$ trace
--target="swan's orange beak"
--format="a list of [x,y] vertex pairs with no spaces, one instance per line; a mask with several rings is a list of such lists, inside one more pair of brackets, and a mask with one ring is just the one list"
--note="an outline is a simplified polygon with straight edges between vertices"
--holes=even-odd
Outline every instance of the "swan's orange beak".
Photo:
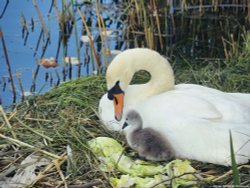
[[122,115],[124,102],[124,93],[120,93],[112,95],[114,96],[113,100],[115,112],[115,118],[118,122],[119,121],[122,119]]

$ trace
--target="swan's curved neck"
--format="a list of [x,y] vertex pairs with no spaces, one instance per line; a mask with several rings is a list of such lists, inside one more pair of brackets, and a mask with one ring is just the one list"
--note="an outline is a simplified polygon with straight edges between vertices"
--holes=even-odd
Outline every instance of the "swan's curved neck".
[[158,56],[154,59],[148,59],[148,61],[145,61],[141,64],[138,63],[134,73],[138,71],[139,70],[144,70],[150,73],[151,79],[147,83],[139,85],[137,85],[137,89],[140,90],[139,92],[144,94],[145,97],[147,97],[161,93],[166,91],[171,90],[174,88],[174,78],[173,71],[169,63],[166,59],[161,56]]
[[149,49],[143,49],[139,48],[135,49],[130,49],[125,51],[114,58],[112,62],[108,68],[106,77],[107,79],[108,89],[112,88],[119,79],[121,88],[127,96],[126,90],[132,79],[136,71],[143,70],[150,72],[151,78],[149,82],[145,84],[136,85],[135,89],[129,91],[134,92],[141,93],[145,96],[142,97],[147,97],[158,94],[165,91],[170,90],[174,88],[174,78],[173,71],[168,61],[163,57],[159,53]]

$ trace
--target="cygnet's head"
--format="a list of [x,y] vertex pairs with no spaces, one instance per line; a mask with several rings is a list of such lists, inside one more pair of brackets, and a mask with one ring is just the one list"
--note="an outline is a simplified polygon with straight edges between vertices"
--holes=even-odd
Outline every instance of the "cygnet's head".
[[138,129],[142,128],[142,119],[138,112],[134,110],[130,110],[127,114],[126,116],[126,120],[124,124],[123,125],[122,129],[124,129],[128,126],[130,126],[134,128],[134,129]]

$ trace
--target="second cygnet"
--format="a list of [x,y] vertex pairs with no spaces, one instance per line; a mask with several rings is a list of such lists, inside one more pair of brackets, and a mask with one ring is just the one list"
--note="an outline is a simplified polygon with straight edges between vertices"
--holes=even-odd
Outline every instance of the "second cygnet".
[[126,116],[126,120],[122,128],[123,129],[124,129],[125,134],[128,144],[130,147],[138,152],[139,156],[148,160],[157,161],[163,161],[172,159],[174,156],[174,152],[172,148],[168,142],[166,138],[165,138],[159,133],[153,129],[151,128],[142,128],[143,124],[143,123],[142,119],[138,112],[134,111],[136,110],[130,110]]

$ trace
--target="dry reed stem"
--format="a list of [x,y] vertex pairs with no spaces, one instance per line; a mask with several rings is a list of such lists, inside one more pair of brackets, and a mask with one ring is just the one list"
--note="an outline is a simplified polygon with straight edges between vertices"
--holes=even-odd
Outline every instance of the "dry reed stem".
[[61,19],[59,10],[57,5],[56,0],[53,0],[53,6],[54,6],[56,10],[57,20],[58,18],[58,23],[60,23],[60,19]]
[[226,45],[224,37],[222,35],[221,40],[222,38],[222,42],[224,49],[224,53],[227,61],[229,61],[229,57],[226,47]]
[[22,84],[20,75],[17,69],[16,71],[16,75],[18,82],[22,95],[22,99],[25,99],[24,90]]
[[60,168],[60,164],[59,164],[58,160],[53,160],[54,165],[63,182],[64,183],[64,187],[67,188],[68,188],[67,184],[66,179]]
[[144,28],[145,38],[148,45],[149,45],[149,41],[148,28],[147,17],[145,8],[142,2],[142,6],[141,4],[143,12],[144,25]]
[[0,110],[6,123],[7,127],[11,133],[13,138],[17,139],[16,138],[16,135],[12,129],[12,127],[3,109],[1,105],[0,106]]
[[36,0],[32,0],[33,2],[33,4],[36,10],[39,17],[39,19],[41,23],[44,33],[45,32],[47,39],[49,39],[50,38],[49,33],[46,27],[45,28],[45,24],[40,12],[40,11],[36,3]]
[[[212,180],[214,182],[216,182],[223,179],[228,176],[232,174],[233,172],[233,170],[231,170],[227,172],[221,176],[218,177]],[[250,170],[250,165],[244,165],[240,166],[236,169],[240,170],[242,168],[249,168]]]
[[163,48],[163,43],[161,33],[160,22],[158,12],[158,6],[157,8],[155,0],[153,0],[153,3],[154,9],[156,13],[156,22],[157,24],[158,32],[160,43],[161,51]]
[[141,18],[140,14],[140,10],[141,10],[139,7],[137,0],[134,0],[135,5],[136,9],[135,7],[137,16],[139,19],[138,20],[139,24],[141,24],[141,20],[140,17]]
[[20,140],[11,138],[4,135],[0,133],[0,138],[2,138],[18,146],[28,147],[29,148],[40,152],[53,158],[59,159],[60,158],[59,156],[54,154],[41,149],[26,143],[21,141]]
[[[17,113],[16,109],[15,111],[12,111],[8,119],[9,122]],[[5,124],[5,122],[3,122],[4,123],[0,126],[0,130]],[[1,105],[1,107],[2,107],[2,106]],[[3,111],[4,111],[4,110],[3,109]]]
[[109,52],[110,59],[112,59],[112,56],[109,42],[108,38],[107,33],[106,27],[104,23],[103,17],[100,15],[101,22],[102,24],[102,28],[103,26],[105,36],[108,49],[108,54]]
[[52,122],[52,120],[42,119],[35,118],[31,118],[25,117],[25,120],[38,121],[48,122]]
[[[148,12],[149,18],[149,24],[150,22],[148,30],[148,35],[150,40],[149,42],[149,46],[151,49],[155,49],[155,45],[154,34],[154,24],[153,13],[152,11],[150,15],[150,12]],[[153,3],[152,1],[154,0],[150,0],[150,6],[153,7]]]
[[12,111],[8,119],[9,122],[17,113],[17,111],[15,110],[13,111]]
[[101,20],[100,16],[101,17],[98,6],[98,2],[96,1],[95,5],[96,9],[97,17],[99,32],[101,40],[102,46],[102,51],[104,58],[106,66],[107,68],[108,64],[108,61],[107,56],[105,52],[104,46],[104,42],[102,30],[102,25]]
[[46,177],[48,175],[45,175],[46,173],[47,172],[53,168],[54,166],[55,168],[55,163],[54,165],[55,161],[59,164],[60,167],[63,164],[67,157],[66,158],[66,153],[64,153],[60,156],[57,157],[60,157],[54,160],[48,165],[47,166],[44,170],[45,171],[39,172],[39,173],[37,177],[29,182],[26,187],[31,187],[40,180]]
[[14,83],[12,75],[11,68],[9,61],[7,50],[5,43],[4,37],[2,31],[1,27],[0,30],[0,35],[4,51],[4,55],[5,55],[6,62],[8,69],[9,76],[11,84],[13,97],[13,101],[15,104],[16,100],[16,92]]
[[97,53],[95,49],[91,34],[90,32],[84,16],[82,14],[80,9],[78,7],[78,12],[81,18],[85,28],[87,32],[88,37],[90,41],[90,46],[93,52],[94,56],[96,60],[97,67],[98,71],[100,68],[100,64],[101,64],[99,59],[97,55]]

